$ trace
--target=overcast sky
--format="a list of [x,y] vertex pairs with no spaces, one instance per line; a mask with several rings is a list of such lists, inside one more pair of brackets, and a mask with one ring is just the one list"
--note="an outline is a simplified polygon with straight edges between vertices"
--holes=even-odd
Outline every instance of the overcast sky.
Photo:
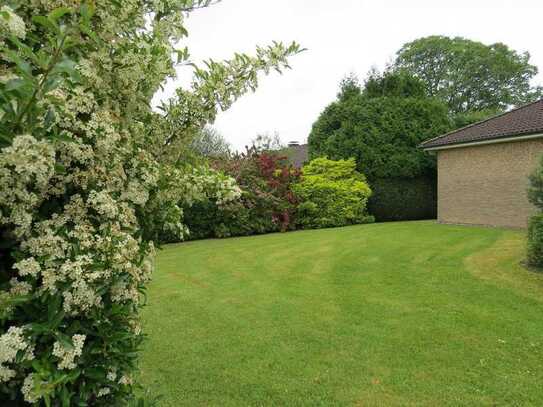
[[[313,123],[325,106],[334,100],[340,79],[349,72],[354,72],[362,79],[373,66],[381,69],[394,58],[395,52],[405,43],[420,37],[431,35],[461,36],[488,44],[502,42],[519,51],[530,51],[532,63],[543,70],[543,50],[541,22],[543,15],[543,2],[535,0],[342,0],[224,0],[218,4],[192,13],[187,20],[189,36],[186,42],[195,63],[207,58],[225,59],[237,52],[251,53],[257,45],[265,45],[274,40],[288,42],[295,40],[308,50],[290,59],[292,69],[281,75],[274,73],[267,77],[262,77],[256,93],[244,96],[229,110],[220,114],[214,125],[236,149],[240,149],[260,133],[278,133],[284,142],[293,140],[305,142]],[[187,83],[189,67],[179,69],[178,84]],[[168,83],[164,91],[157,98],[169,97],[177,83]],[[537,77],[537,83],[543,82],[543,74]]]

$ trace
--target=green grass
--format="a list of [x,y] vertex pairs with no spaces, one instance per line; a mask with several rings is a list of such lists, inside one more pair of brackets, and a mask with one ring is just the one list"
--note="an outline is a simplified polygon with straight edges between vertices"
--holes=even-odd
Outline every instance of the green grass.
[[144,325],[149,337],[142,359],[142,382],[155,393],[163,394],[163,406],[336,405],[376,406],[543,405],[543,275],[527,272],[519,264],[523,256],[523,232],[497,229],[439,225],[429,221],[379,224],[221,240],[200,241],[167,246],[158,256],[157,271],[149,292],[149,305],[144,312]]

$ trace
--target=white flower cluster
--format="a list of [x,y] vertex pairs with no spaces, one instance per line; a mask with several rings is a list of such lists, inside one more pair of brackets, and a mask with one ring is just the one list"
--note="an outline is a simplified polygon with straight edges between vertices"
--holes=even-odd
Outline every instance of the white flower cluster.
[[24,380],[21,390],[22,393],[25,401],[32,404],[37,402],[38,401],[40,397],[35,393],[35,387],[34,374],[30,373]]
[[16,371],[8,366],[9,364],[14,362],[18,352],[23,351],[25,352],[23,359],[27,360],[31,360],[34,358],[32,346],[26,341],[23,328],[11,326],[6,333],[0,336],[0,383],[8,381],[16,375]]
[[28,134],[15,137],[11,146],[3,149],[0,158],[0,212],[0,223],[15,225],[14,233],[19,237],[29,236],[32,220],[32,213],[49,195],[48,186],[54,174],[55,156],[53,147],[46,142],[37,140]]
[[13,11],[10,7],[5,5],[0,10],[0,36],[4,33],[10,34],[21,39],[24,39],[26,35],[26,29],[24,21],[16,14]]
[[111,391],[110,388],[106,387],[100,388],[97,394],[97,397],[102,397],[107,395],[110,394]]
[[28,275],[33,277],[37,277],[41,270],[40,264],[32,257],[21,260],[13,266],[18,272],[20,276],[26,276]]
[[242,191],[233,178],[229,177],[221,181],[220,187],[216,190],[215,197],[219,206],[236,200],[240,198]]
[[186,187],[183,195],[184,199],[184,203],[190,205],[195,202],[211,199],[216,201],[219,206],[239,199],[241,195],[241,190],[234,179],[219,172],[203,167],[205,168],[195,168],[192,172],[184,177],[182,184]]
[[76,334],[72,336],[72,347],[67,347],[59,342],[55,342],[54,345],[52,354],[58,358],[61,359],[58,363],[58,369],[73,369],[76,367],[75,358],[81,356],[83,350],[83,346],[87,335]]

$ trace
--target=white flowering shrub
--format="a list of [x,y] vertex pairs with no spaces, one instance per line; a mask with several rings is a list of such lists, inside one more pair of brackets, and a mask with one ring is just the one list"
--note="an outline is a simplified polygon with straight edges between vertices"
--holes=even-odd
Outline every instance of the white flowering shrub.
[[242,191],[237,184],[235,179],[206,166],[187,166],[183,168],[175,168],[163,166],[163,170],[167,168],[169,172],[163,178],[165,183],[154,203],[176,203],[175,210],[161,210],[157,209],[145,217],[147,224],[147,232],[155,242],[177,242],[182,240],[191,233],[184,223],[184,213],[182,208],[188,208],[197,203],[208,202],[220,207],[241,197]]
[[241,194],[241,190],[236,183],[235,179],[222,173],[207,167],[194,167],[189,173],[185,174],[180,184],[185,187],[185,193],[180,194],[183,198],[183,202],[180,203],[184,206],[190,205],[196,202],[200,202],[206,200],[213,200],[218,206],[231,202],[240,198]]
[[162,105],[160,115],[150,109],[151,98],[166,78],[173,76],[175,63],[183,63],[188,57],[187,50],[173,48],[187,34],[182,23],[186,12],[211,2],[207,0],[11,0],[0,9],[0,405],[42,404],[56,406],[118,406],[134,402],[134,373],[143,336],[137,315],[153,268],[154,241],[161,232],[184,233],[180,204],[211,193],[219,203],[234,199],[240,193],[232,180],[200,170],[189,172],[183,164],[182,148],[205,124],[213,121],[218,109],[227,109],[236,98],[257,86],[257,72],[288,67],[286,58],[300,50],[296,44],[258,48],[255,56],[237,55],[230,61],[208,61],[203,68],[194,68],[194,81],[189,89],[179,89],[176,96]]

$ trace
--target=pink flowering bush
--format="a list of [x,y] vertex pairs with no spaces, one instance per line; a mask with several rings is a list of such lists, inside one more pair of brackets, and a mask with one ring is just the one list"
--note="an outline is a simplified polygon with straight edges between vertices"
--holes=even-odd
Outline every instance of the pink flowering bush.
[[[176,96],[162,105],[160,114],[151,111],[150,100],[164,80],[175,75],[174,65],[187,60],[188,50],[173,48],[187,34],[182,22],[187,11],[209,4],[210,0],[19,0],[14,0],[0,9],[0,405],[37,404],[59,406],[116,406],[134,403],[134,374],[143,337],[138,315],[153,268],[154,241],[160,233],[182,234],[185,230],[181,206],[205,194],[211,180],[183,166],[182,148],[205,124],[213,121],[218,110],[228,108],[239,96],[257,86],[257,72],[288,67],[286,57],[299,51],[297,44],[257,48],[256,56],[236,55],[232,61],[208,61],[203,68],[195,67],[193,84],[187,89],[178,89]],[[237,190],[230,184],[218,189],[227,192],[216,199],[233,199]]]

